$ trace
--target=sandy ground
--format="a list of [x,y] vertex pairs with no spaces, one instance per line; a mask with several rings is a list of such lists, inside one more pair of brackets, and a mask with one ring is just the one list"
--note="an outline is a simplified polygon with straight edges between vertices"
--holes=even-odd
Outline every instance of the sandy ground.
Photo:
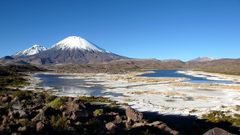
[[[141,73],[132,73],[130,74],[72,74],[70,76],[62,77],[65,79],[83,79],[87,82],[85,85],[86,88],[91,87],[96,85],[100,85],[104,87],[104,90],[102,90],[103,95],[119,102],[120,103],[126,103],[139,110],[140,111],[145,111],[158,112],[161,114],[194,115],[201,117],[201,115],[206,113],[211,110],[223,110],[230,111],[234,113],[236,110],[234,109],[236,105],[240,105],[240,84],[197,84],[191,83],[181,82],[185,78],[151,78],[135,76]],[[61,91],[54,91],[56,95],[65,96],[73,96],[88,95],[87,90],[68,89]],[[240,81],[238,76],[227,76],[218,74],[216,75],[210,74],[216,79],[221,79],[226,78],[230,80]],[[41,80],[32,76],[31,82],[31,86],[26,87],[25,89],[35,88],[42,89],[38,84]],[[203,75],[207,76],[209,73],[194,71],[179,71],[189,75],[198,76]],[[55,89],[47,87],[47,90],[53,90]],[[115,93],[115,97],[111,94],[108,93]]]

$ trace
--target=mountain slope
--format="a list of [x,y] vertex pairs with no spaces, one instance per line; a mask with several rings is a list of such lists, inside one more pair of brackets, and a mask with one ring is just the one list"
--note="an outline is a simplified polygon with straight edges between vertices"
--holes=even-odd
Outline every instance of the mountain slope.
[[15,57],[28,56],[34,55],[46,50],[48,50],[46,48],[40,45],[33,45],[33,46],[25,50],[21,51],[20,51],[14,55]]
[[74,50],[91,51],[100,52],[104,52],[106,51],[98,47],[92,43],[91,43],[85,39],[77,36],[70,36],[60,41],[51,48],[55,48],[57,50]]
[[80,64],[91,63],[102,62],[120,59],[122,59],[127,58],[113,53],[112,53],[105,51],[105,50],[98,47],[92,43],[83,38],[75,36],[70,36],[60,41],[55,44],[50,48],[37,54],[29,56],[25,59],[27,62],[37,64],[64,64],[69,63]]
[[215,58],[207,57],[200,57],[196,58],[192,60],[188,61],[191,62],[207,62],[211,61],[216,60]]

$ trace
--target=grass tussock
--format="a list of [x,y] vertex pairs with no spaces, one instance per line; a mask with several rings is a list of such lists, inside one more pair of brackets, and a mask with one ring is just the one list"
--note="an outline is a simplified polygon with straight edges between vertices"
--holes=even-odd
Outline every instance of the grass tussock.
[[240,126],[240,114],[235,114],[231,115],[226,113],[227,112],[219,111],[212,111],[207,114],[204,114],[202,117],[208,121],[215,123],[226,122],[231,123],[236,126]]

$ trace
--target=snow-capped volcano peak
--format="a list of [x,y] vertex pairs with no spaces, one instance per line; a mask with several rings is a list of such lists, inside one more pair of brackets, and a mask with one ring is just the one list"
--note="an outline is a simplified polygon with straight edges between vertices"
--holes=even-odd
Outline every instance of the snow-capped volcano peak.
[[216,58],[208,57],[200,57],[196,58],[192,60],[189,61],[191,62],[207,62],[211,61],[216,60]]
[[51,48],[55,48],[63,50],[70,50],[77,49],[85,51],[93,51],[104,52],[106,51],[98,47],[92,43],[81,37],[77,36],[70,36],[60,41]]
[[19,52],[14,55],[16,56],[29,56],[34,55],[46,50],[46,48],[40,45],[33,45],[33,46],[25,50]]

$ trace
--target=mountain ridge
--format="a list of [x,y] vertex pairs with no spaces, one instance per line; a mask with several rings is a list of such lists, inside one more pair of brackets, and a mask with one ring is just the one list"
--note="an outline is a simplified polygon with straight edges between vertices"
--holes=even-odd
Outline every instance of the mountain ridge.
[[37,54],[43,51],[47,50],[47,48],[43,47],[45,46],[34,44],[36,45],[34,45],[31,47],[24,50],[20,51],[13,55],[14,57],[29,56]]
[[108,61],[120,59],[125,59],[128,57],[121,56],[107,51],[101,48],[87,40],[79,36],[69,36],[61,40],[47,49],[43,49],[39,51],[35,51],[34,53],[30,53],[30,55],[23,54],[25,53],[23,52],[28,52],[40,46],[34,46],[25,50],[21,51],[13,56],[16,60],[20,60],[28,63],[39,64],[55,64],[74,63],[79,64],[92,63]]
[[207,62],[215,60],[218,60],[216,58],[204,56],[205,57],[198,57],[187,62]]

